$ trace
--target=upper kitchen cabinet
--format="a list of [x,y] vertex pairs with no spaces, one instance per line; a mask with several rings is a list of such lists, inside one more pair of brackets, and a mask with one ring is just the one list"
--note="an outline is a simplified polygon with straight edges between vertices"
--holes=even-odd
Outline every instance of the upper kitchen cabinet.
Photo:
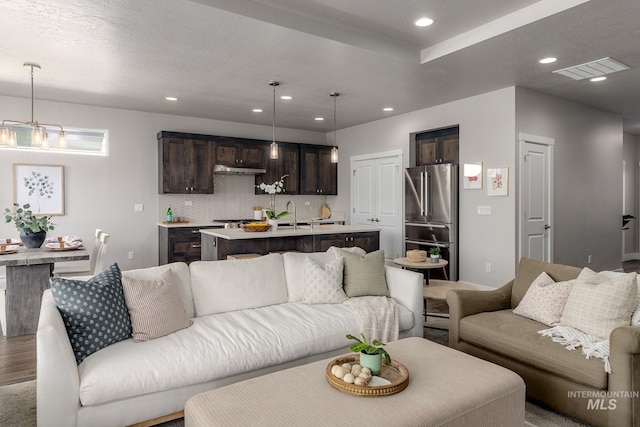
[[265,142],[238,138],[222,137],[215,137],[216,144],[215,151],[215,162],[220,165],[232,167],[253,168],[265,168],[265,162],[269,155],[265,156]]
[[441,163],[449,163],[458,164],[459,140],[459,126],[449,128],[418,133],[412,135],[413,140],[411,154],[411,165],[420,166]]
[[[288,175],[284,182],[284,191],[288,194],[300,194],[300,182],[299,178],[300,164],[300,152],[298,144],[278,143],[279,150],[278,153],[278,159],[269,159],[269,145],[265,145],[264,151],[266,170],[266,174],[256,175],[255,182],[256,186],[262,183],[270,184],[278,180],[284,175]],[[256,188],[255,194],[262,194],[261,190]]]
[[213,177],[213,148],[214,144],[202,136],[193,134],[185,134],[163,131],[158,133],[159,161],[159,193],[164,194],[170,193],[179,194],[210,194],[214,192]]
[[301,167],[300,176],[301,194],[308,195],[337,195],[337,164],[331,162],[331,147],[327,146],[309,145],[300,145]]

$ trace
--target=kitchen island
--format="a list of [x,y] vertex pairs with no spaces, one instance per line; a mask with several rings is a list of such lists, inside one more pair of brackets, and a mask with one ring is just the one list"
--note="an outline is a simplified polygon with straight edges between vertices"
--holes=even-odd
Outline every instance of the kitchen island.
[[362,226],[336,225],[316,225],[312,228],[308,226],[295,228],[291,227],[278,227],[277,231],[255,232],[246,232],[241,229],[201,229],[202,260],[224,260],[230,255],[251,253],[263,255],[273,252],[295,251],[302,252],[317,252],[326,251],[330,246],[345,247],[360,247],[368,252],[379,250],[379,230]]

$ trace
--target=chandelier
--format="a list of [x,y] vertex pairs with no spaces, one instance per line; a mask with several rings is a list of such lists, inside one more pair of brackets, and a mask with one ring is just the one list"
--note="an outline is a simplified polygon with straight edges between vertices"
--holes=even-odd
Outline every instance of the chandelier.
[[54,124],[41,124],[34,119],[34,68],[41,69],[39,64],[26,61],[23,65],[30,68],[31,94],[31,121],[27,122],[14,120],[3,120],[0,129],[0,146],[17,147],[17,135],[15,130],[13,130],[13,125],[22,125],[31,127],[31,146],[45,149],[49,149],[49,140],[46,127],[56,127],[60,128],[57,141],[57,148],[63,149],[67,148],[67,141],[65,132],[62,126]]

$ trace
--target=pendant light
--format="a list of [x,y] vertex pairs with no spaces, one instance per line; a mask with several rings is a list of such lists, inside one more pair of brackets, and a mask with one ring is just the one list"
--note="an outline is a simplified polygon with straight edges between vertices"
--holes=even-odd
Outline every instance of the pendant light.
[[40,148],[45,150],[49,148],[49,141],[46,126],[61,128],[58,135],[57,147],[63,149],[67,147],[66,135],[62,126],[53,124],[39,124],[34,118],[34,68],[41,69],[39,64],[26,61],[23,65],[30,68],[31,96],[31,121],[26,122],[14,120],[3,120],[0,129],[0,146],[17,147],[17,135],[11,125],[25,125],[31,127],[31,146]]
[[275,113],[276,105],[276,87],[280,85],[280,83],[276,81],[270,81],[269,83],[273,88],[273,104],[272,108],[273,116],[272,127],[273,131],[272,138],[272,142],[270,145],[269,158],[274,160],[278,159],[278,145],[276,141],[275,130],[275,123],[276,111]]
[[334,105],[334,115],[333,119],[334,123],[334,144],[331,150],[330,159],[331,163],[338,163],[339,156],[337,144],[337,135],[336,112],[336,100],[340,93],[333,91],[330,94],[331,97],[333,97]]

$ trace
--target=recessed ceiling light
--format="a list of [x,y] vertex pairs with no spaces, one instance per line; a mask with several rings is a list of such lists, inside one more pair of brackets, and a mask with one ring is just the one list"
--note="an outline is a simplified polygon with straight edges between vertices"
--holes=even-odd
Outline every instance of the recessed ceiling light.
[[293,97],[286,95],[284,95],[280,97],[283,100],[291,100],[292,98]]
[[315,117],[314,120],[317,121],[324,121],[324,118],[322,117]]
[[601,77],[595,77],[590,79],[591,82],[597,82],[602,81],[607,79],[607,77],[603,76],[599,76]]
[[548,64],[553,63],[557,61],[557,58],[553,57],[546,57],[548,58],[544,58],[540,60],[539,59],[539,63],[544,64]]
[[260,113],[263,112],[263,109],[259,108],[255,108],[251,110],[256,113]]
[[170,96],[168,96],[164,98],[166,99],[164,100],[171,101],[177,101],[178,99],[178,98]]
[[426,17],[422,17],[414,21],[414,25],[418,27],[426,27],[432,25],[434,22],[434,20]]
[[383,111],[387,112],[394,111],[394,108],[392,107],[385,107],[384,106]]

